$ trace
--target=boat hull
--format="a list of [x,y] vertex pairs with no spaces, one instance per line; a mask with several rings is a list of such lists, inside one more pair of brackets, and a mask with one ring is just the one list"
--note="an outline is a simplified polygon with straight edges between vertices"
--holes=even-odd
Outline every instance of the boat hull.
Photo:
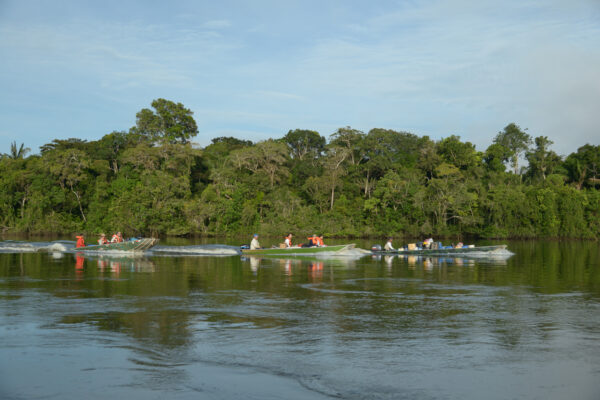
[[102,245],[91,245],[80,248],[76,248],[77,251],[95,251],[99,252],[112,251],[144,251],[156,245],[159,241],[159,239],[153,238],[142,238],[140,239],[130,240],[119,243],[110,243]]
[[242,249],[242,255],[272,255],[287,256],[310,255],[325,253],[337,252],[352,249],[356,246],[353,244],[348,244],[346,245],[338,245],[319,247],[305,247],[279,248],[268,248],[252,250],[246,249]]
[[487,253],[492,254],[506,249],[507,245],[495,245],[493,246],[465,247],[461,248],[439,249],[422,249],[408,250],[378,251],[372,250],[372,254],[391,255],[403,254],[406,255],[428,255],[433,256],[440,255],[438,256],[455,255],[463,255],[481,253]]

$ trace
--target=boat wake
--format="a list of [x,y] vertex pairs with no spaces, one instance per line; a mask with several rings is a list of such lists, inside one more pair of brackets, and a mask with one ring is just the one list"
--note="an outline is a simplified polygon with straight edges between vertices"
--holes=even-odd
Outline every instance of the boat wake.
[[[491,258],[504,259],[509,258],[515,254],[506,249],[499,249],[494,251],[484,252],[486,251],[476,252],[478,251],[461,254],[460,253],[459,257],[464,258]],[[450,254],[447,256],[451,256]]]
[[[225,256],[240,255],[241,251],[238,247],[225,245],[193,245],[189,246],[156,246],[143,252],[142,254],[183,256],[187,255],[200,256]],[[46,252],[54,254],[63,253],[75,253],[81,250],[75,247],[75,241],[34,242],[16,241],[9,240],[0,242],[0,253],[25,253]],[[135,252],[124,250],[98,250],[86,249],[85,252],[91,254],[98,254],[118,256],[127,255]]]
[[62,241],[58,242],[30,242],[12,241],[8,241],[0,242],[0,253],[31,253],[44,251],[47,252],[66,252],[71,247],[74,247],[74,242],[69,246],[68,241],[67,243]]
[[[366,255],[371,254],[371,251],[355,247],[354,248],[341,250],[336,252],[330,253],[329,252],[330,257],[331,255],[347,257],[361,257]],[[319,253],[322,254],[326,254],[324,253]]]
[[203,245],[181,246],[156,246],[152,249],[152,253],[159,255],[175,255],[180,256],[184,255],[205,256],[223,256],[240,255],[241,251],[238,246],[220,245],[216,245]]

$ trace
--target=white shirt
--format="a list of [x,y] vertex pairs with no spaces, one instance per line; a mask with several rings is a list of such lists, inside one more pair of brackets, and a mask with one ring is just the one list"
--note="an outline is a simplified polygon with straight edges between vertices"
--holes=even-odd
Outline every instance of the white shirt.
[[290,239],[286,237],[284,242],[286,246],[287,247],[291,247],[291,243]]
[[253,250],[260,249],[260,245],[257,239],[258,238],[253,238],[250,245],[250,250]]
[[384,247],[384,250],[389,251],[391,250],[395,250],[392,245],[391,241],[388,241]]

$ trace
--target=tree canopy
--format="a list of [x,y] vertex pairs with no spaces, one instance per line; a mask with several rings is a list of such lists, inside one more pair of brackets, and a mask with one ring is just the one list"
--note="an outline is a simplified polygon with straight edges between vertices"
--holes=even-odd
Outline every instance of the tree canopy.
[[[93,142],[76,138],[57,139],[40,147],[40,155],[28,155],[26,145],[14,142],[0,161],[0,228],[17,232],[93,232],[118,230],[130,235],[161,234],[237,235],[255,231],[277,235],[291,230],[299,235],[316,231],[338,236],[400,235],[413,237],[424,235],[455,237],[470,235],[481,237],[567,237],[600,238],[600,145],[586,144],[563,159],[552,150],[552,141],[546,136],[536,136],[533,146],[530,136],[512,122],[493,138],[493,142],[483,153],[455,134],[437,140],[407,132],[375,127],[366,133],[348,126],[339,128],[327,136],[313,130],[293,129],[279,137],[255,142],[226,136],[214,138],[204,149],[191,145],[190,140],[198,131],[192,112],[179,103],[158,99],[151,103],[154,110],[144,109],[137,113],[137,125],[128,131],[114,131]],[[518,168],[520,156],[527,161],[526,167]]]
[[138,134],[148,138],[152,141],[157,141],[161,143],[187,143],[190,139],[198,134],[198,129],[191,110],[185,108],[183,104],[159,98],[153,101],[151,104],[155,111],[145,108],[136,114],[136,126],[132,127],[130,132],[134,134]]

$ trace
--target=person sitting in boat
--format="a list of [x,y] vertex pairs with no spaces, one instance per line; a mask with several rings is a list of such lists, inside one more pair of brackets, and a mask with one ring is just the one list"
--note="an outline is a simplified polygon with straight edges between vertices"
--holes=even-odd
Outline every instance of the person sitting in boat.
[[310,247],[317,246],[318,244],[318,236],[315,234],[311,235],[313,236],[307,237],[308,242],[307,243],[302,245],[302,247]]
[[123,242],[123,238],[121,234],[121,232],[116,232],[118,233],[114,234],[113,235],[110,242],[113,243],[119,243]]
[[99,240],[98,238],[98,243],[99,245],[103,245],[109,243],[107,239],[106,240],[106,236],[103,232],[100,236]]
[[291,233],[286,236],[284,241],[286,248],[288,248],[292,247],[292,235]]
[[392,238],[388,238],[388,240],[385,245],[384,248],[385,251],[393,251],[395,250],[392,245]]
[[423,249],[431,249],[432,243],[433,245],[433,239],[431,238],[427,238],[429,239],[425,239],[423,243]]
[[326,246],[324,244],[323,235],[321,235],[317,237],[317,245],[318,247],[322,247]]
[[464,246],[462,242],[458,242],[455,246],[455,248],[462,248]]
[[258,241],[258,234],[254,234],[253,237],[253,238],[250,244],[250,250],[256,250],[261,248],[260,244]]
[[84,236],[83,234],[79,236],[76,236],[77,240],[76,244],[76,248],[80,248],[85,247],[85,243]]

